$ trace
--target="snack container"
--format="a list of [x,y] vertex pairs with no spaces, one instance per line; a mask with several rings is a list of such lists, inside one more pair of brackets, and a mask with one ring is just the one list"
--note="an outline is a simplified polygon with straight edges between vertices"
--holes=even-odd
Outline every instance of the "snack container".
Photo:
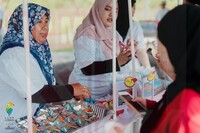
[[[79,104],[80,105],[84,108],[85,107],[89,107],[93,113],[93,114],[94,115],[87,119],[90,119],[90,121],[88,121],[82,125],[80,126],[81,125],[76,126],[72,126],[67,132],[84,133],[91,133],[102,128],[103,130],[104,125],[111,117],[114,113],[114,111],[106,109],[102,107],[96,105],[81,101]],[[27,121],[27,116],[23,116],[25,117],[20,118],[16,120],[15,119],[16,124],[16,128],[19,132],[23,133],[27,133],[28,132]],[[38,130],[42,128],[38,127],[38,129],[35,125],[35,123],[33,123],[33,127],[34,127],[33,133],[48,132],[52,132],[48,129],[51,129],[51,127],[56,127],[60,128],[59,123],[55,124],[53,123],[48,125],[47,127],[43,126],[43,131]],[[63,128],[62,129],[61,131],[60,129],[60,133],[64,132],[67,129]],[[70,124],[67,120],[64,120],[65,123],[69,123]],[[58,116],[58,118],[61,117],[63,116]],[[53,106],[55,105],[51,105],[51,107]],[[82,119],[81,115],[80,118],[81,119]],[[63,125],[63,122],[62,123]]]

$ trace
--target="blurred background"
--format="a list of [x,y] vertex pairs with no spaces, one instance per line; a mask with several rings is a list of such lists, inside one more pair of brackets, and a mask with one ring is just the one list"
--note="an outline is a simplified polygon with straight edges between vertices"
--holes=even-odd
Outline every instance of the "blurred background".
[[[73,67],[74,58],[73,51],[73,37],[75,33],[76,28],[80,25],[83,19],[88,13],[94,1],[95,0],[28,0],[26,1],[36,3],[46,7],[50,9],[51,13],[50,29],[48,39],[51,49],[53,58],[53,62],[56,73],[58,74],[60,73],[61,78],[64,79],[68,80],[68,75]],[[161,0],[137,0],[136,7],[136,12],[134,18],[135,21],[140,21],[144,32],[145,37],[145,41],[147,45],[155,45],[156,41],[156,32],[157,24],[154,22],[156,13],[159,9]],[[0,0],[0,6],[4,12],[3,26],[4,34],[7,30],[8,20],[10,16],[14,10],[18,5],[22,4],[22,0]],[[180,0],[167,0],[167,5],[166,7],[170,9],[174,8],[178,4],[179,4]]]
[[[88,14],[89,10],[92,5],[94,0],[28,0],[28,2],[38,3],[39,4],[49,8],[51,11],[51,15],[50,32],[48,38],[48,40],[50,44],[53,51],[59,51],[72,50],[72,42],[75,30],[82,21],[84,17]],[[135,17],[134,19],[138,21],[149,20],[155,20],[155,16],[156,12],[159,8],[160,2],[160,0],[137,0],[136,7],[136,12]],[[8,19],[15,8],[22,3],[22,0],[0,0],[1,2],[1,6],[4,11],[4,20],[3,24],[4,28],[4,31],[6,31]],[[177,5],[177,0],[168,0],[167,3],[167,7],[171,9],[172,8]]]

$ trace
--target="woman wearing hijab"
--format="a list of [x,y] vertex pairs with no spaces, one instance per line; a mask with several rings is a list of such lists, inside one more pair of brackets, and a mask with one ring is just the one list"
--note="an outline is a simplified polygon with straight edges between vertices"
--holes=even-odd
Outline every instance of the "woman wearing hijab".
[[[4,37],[3,42],[0,48],[0,100],[0,132],[5,133],[13,130],[6,130],[6,128],[13,127],[13,125],[6,125],[6,121],[12,118],[16,119],[27,115],[26,98],[26,75],[25,71],[26,65],[25,57],[23,25],[22,19],[23,17],[22,4],[15,9],[9,20],[8,31]],[[55,102],[62,101],[70,99],[74,96],[80,97],[89,97],[90,95],[89,91],[81,85],[77,83],[70,85],[55,85],[56,83],[53,71],[52,60],[49,45],[47,41],[47,37],[49,29],[50,11],[46,8],[36,4],[30,3],[28,4],[29,26],[29,33],[30,55],[30,80],[32,99],[32,103],[42,103]],[[33,112],[38,106],[38,104],[33,104]]]
[[[112,93],[112,52],[113,54],[112,46],[112,42],[113,38],[112,33],[112,21],[116,21],[112,19],[112,0],[95,0],[95,1],[89,13],[83,21],[81,25],[77,28],[76,33],[74,39],[75,61],[74,68],[69,78],[69,84],[74,83],[78,81],[82,84],[86,86],[90,89],[92,98],[100,98]],[[116,70],[120,72],[121,67],[127,63],[131,58],[131,53],[128,49],[129,45],[124,51],[120,51],[120,48],[118,42],[121,38],[117,35],[117,46],[116,59],[117,61]]]
[[157,133],[198,133],[200,132],[200,88],[200,56],[199,52],[200,48],[200,41],[199,37],[200,33],[200,7],[189,4],[185,4],[175,8],[171,11],[163,18],[159,24],[158,29],[158,36],[159,42],[158,44],[159,62],[160,67],[173,79],[176,79],[168,87],[162,99],[158,103],[146,101],[144,99],[136,100],[142,103],[153,110],[148,110],[146,115],[143,120],[141,131],[142,133],[146,133],[150,132]]
[[[136,40],[138,43],[138,47],[136,52],[138,59],[136,57],[136,71],[138,67],[142,65],[142,66],[146,67],[150,66],[150,64],[148,56],[146,52],[146,46],[144,42],[144,38],[143,31],[140,25],[137,21],[133,20],[132,19],[132,24],[131,22],[133,28],[134,40]],[[118,9],[119,11],[117,19],[117,30],[122,37],[123,38],[123,42],[128,42],[126,41],[130,39],[129,16],[128,7],[128,0],[118,0]],[[131,0],[132,8],[132,14],[134,17],[136,7],[135,4],[136,4],[136,0]],[[125,69],[129,69],[131,68],[128,68],[132,66],[131,62],[130,62]]]

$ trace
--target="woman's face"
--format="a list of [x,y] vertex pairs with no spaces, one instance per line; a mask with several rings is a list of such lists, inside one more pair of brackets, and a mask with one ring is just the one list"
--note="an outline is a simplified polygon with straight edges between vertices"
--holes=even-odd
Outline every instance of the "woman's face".
[[41,20],[37,22],[34,26],[33,30],[32,31],[32,35],[35,40],[40,44],[43,44],[46,40],[48,35],[49,29],[49,21],[46,15],[44,15],[41,19]]
[[[107,5],[106,6],[103,11],[101,15],[100,16],[101,19],[105,27],[111,27],[112,25],[112,1]],[[116,6],[116,15],[118,15],[118,3]]]
[[160,68],[174,80],[175,79],[175,75],[174,68],[169,58],[167,50],[165,46],[158,40],[158,58],[157,63]]

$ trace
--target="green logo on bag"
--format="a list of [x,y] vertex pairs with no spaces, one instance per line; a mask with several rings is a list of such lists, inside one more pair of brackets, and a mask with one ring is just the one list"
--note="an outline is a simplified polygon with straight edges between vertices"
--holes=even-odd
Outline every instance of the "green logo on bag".
[[14,103],[10,102],[9,101],[6,107],[6,111],[9,117],[12,113],[13,111],[13,108],[12,108],[14,105]]

